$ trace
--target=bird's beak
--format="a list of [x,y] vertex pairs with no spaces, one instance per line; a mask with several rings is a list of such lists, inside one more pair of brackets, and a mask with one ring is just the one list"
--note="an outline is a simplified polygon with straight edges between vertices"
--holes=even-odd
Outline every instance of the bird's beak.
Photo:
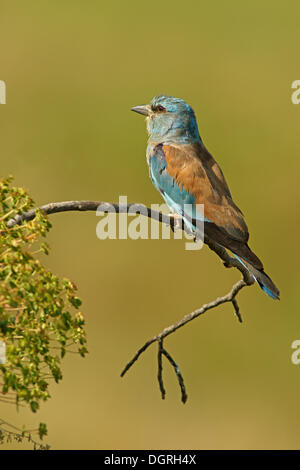
[[133,111],[140,114],[147,116],[149,115],[149,106],[147,105],[139,105],[141,106],[136,106],[131,108],[131,111]]

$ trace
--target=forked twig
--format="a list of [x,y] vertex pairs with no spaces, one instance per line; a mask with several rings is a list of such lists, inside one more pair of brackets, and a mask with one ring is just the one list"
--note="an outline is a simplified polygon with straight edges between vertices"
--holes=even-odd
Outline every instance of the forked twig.
[[[234,267],[240,271],[242,275],[242,279],[236,283],[228,293],[222,297],[220,297],[186,315],[178,322],[166,328],[160,333],[149,340],[138,350],[134,356],[127,364],[120,375],[123,377],[139,358],[154,342],[158,342],[158,372],[157,377],[162,398],[164,399],[166,394],[163,381],[163,374],[162,355],[166,358],[174,369],[181,391],[181,399],[184,404],[187,399],[187,395],[182,375],[176,362],[164,347],[163,342],[166,337],[196,318],[208,311],[218,306],[229,302],[233,305],[235,314],[241,323],[242,319],[236,297],[240,290],[245,287],[253,284],[254,280],[245,267],[234,258],[230,256],[226,249],[204,236],[204,243],[221,258],[225,267],[229,268]],[[66,201],[47,204],[41,207],[40,210],[47,214],[70,211],[95,211],[100,208],[102,212],[141,214],[147,217],[170,226],[173,230],[179,228],[178,218],[155,211],[146,207],[142,204],[124,204],[110,203],[98,201]],[[10,228],[25,221],[29,221],[34,219],[36,214],[36,208],[25,213],[20,214],[9,220],[6,225]],[[192,234],[188,227],[183,223],[181,228],[188,234]]]
[[209,310],[225,303],[231,302],[234,306],[235,313],[239,321],[242,321],[236,297],[240,290],[250,284],[242,279],[232,287],[229,293],[222,297],[220,297],[196,310],[186,315],[178,322],[166,328],[161,332],[146,342],[136,353],[133,357],[126,365],[121,374],[122,378],[139,358],[143,352],[145,352],[151,344],[158,341],[158,380],[162,398],[163,400],[166,394],[163,382],[162,373],[162,355],[165,356],[173,367],[178,380],[181,391],[181,400],[184,404],[187,399],[187,395],[182,375],[177,364],[171,356],[163,346],[163,340],[168,336],[189,322],[202,315]]

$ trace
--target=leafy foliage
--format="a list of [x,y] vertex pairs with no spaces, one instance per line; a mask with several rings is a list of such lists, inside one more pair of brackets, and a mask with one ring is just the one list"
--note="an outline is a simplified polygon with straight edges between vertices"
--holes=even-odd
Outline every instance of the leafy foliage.
[[[70,281],[66,279],[61,280],[42,265],[37,255],[43,253],[48,254],[49,248],[46,242],[40,240],[46,237],[51,225],[46,216],[38,210],[34,220],[7,228],[7,220],[34,207],[33,201],[23,188],[13,187],[11,177],[0,181],[0,340],[6,344],[6,359],[4,364],[0,364],[0,401],[6,403],[27,404],[34,413],[38,410],[41,402],[47,400],[50,396],[48,388],[51,379],[58,383],[62,378],[61,361],[67,351],[78,352],[82,357],[87,353],[83,314],[78,309],[82,302],[76,295],[76,286]],[[47,426],[41,422],[38,431],[40,439],[47,434]],[[3,437],[3,428],[0,421],[0,444]],[[26,437],[24,429],[19,435]]]

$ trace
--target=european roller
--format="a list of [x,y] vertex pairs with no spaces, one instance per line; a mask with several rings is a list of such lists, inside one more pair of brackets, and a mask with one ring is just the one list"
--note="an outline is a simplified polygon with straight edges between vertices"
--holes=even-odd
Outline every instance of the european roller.
[[[197,234],[197,217],[204,219],[204,234],[211,240],[233,253],[236,258],[242,263],[255,279],[261,288],[273,299],[279,299],[279,291],[268,275],[264,271],[263,264],[248,246],[249,233],[241,211],[234,202],[222,171],[217,163],[205,147],[199,134],[196,118],[193,109],[183,99],[161,95],[153,98],[150,104],[133,107],[131,110],[146,116],[147,129],[149,136],[147,151],[147,160],[151,179],[155,187],[161,194],[173,213],[183,217],[184,221]],[[200,214],[197,210],[197,204],[204,204],[204,214]],[[189,214],[183,209],[187,206],[196,208]]]

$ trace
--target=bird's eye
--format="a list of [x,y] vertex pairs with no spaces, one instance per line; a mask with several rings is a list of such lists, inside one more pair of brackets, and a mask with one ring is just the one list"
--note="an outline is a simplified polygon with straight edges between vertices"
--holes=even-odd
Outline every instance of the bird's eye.
[[164,112],[165,110],[165,108],[161,105],[156,105],[158,106],[153,106],[152,109],[154,112]]

